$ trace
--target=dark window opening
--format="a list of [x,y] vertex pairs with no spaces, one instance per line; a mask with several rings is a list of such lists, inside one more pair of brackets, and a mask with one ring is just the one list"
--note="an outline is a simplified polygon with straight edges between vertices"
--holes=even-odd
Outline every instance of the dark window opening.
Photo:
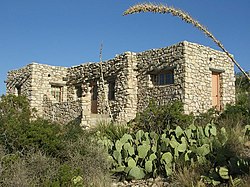
[[157,74],[155,74],[151,75],[152,80],[154,85],[167,85],[174,84],[174,71],[172,70],[168,70],[170,71],[163,71]]
[[76,93],[77,98],[81,98],[82,97],[83,91],[81,86],[76,86],[75,85]]
[[111,100],[115,100],[115,81],[110,81],[108,84],[108,99]]
[[16,92],[18,96],[20,96],[22,91],[21,86],[22,85],[17,85],[16,88]]

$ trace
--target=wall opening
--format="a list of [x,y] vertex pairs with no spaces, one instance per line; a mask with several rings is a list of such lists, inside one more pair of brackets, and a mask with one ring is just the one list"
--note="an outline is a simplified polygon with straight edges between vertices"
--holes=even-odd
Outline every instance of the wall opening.
[[58,102],[62,102],[63,100],[63,86],[51,85],[51,96]]
[[212,96],[212,107],[214,107],[218,110],[222,109],[221,108],[220,99],[220,73],[216,72],[212,72],[212,94],[211,92]]
[[82,97],[83,93],[82,86],[81,85],[77,85],[76,87],[75,85],[75,90],[76,98],[78,99]]
[[93,82],[90,84],[91,90],[90,89],[91,95],[91,113],[96,114],[97,114],[97,102],[98,90],[97,83],[95,82]]
[[22,91],[22,86],[20,85],[16,85],[15,87],[16,91],[16,95],[19,96],[21,95]]
[[115,100],[115,80],[112,80],[108,81],[108,99],[111,100]]
[[155,74],[151,74],[151,79],[154,85],[169,85],[174,84],[174,70],[168,70],[166,71],[162,71]]

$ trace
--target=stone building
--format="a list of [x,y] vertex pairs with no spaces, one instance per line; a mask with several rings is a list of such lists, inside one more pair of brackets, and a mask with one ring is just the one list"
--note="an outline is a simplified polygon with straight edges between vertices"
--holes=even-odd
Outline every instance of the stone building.
[[[224,53],[201,45],[184,41],[172,46],[164,48],[150,50],[138,53],[126,52],[102,63],[85,63],[77,66],[69,67],[58,67],[35,63],[32,63],[20,69],[9,72],[6,80],[7,94],[26,95],[29,100],[31,108],[37,108],[37,115],[41,116],[47,119],[61,123],[77,120],[84,126],[90,125],[101,119],[107,119],[110,113],[117,122],[128,121],[134,118],[137,112],[142,111],[148,104],[152,98],[162,106],[173,100],[181,100],[184,104],[184,110],[187,114],[191,112],[195,114],[204,112],[213,107],[215,107],[219,110],[223,109],[227,103],[235,103],[235,90],[234,65]],[[109,105],[110,111],[109,113],[107,105]]]

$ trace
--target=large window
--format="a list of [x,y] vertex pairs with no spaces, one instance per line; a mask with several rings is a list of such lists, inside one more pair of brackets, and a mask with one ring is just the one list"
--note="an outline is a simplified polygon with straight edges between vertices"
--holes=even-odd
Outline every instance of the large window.
[[62,102],[63,100],[63,86],[59,86],[51,85],[51,94],[54,99],[59,102]]
[[157,74],[153,74],[152,76],[152,80],[155,86],[156,85],[167,85],[174,84],[174,70],[167,70],[169,71],[164,71],[160,72]]

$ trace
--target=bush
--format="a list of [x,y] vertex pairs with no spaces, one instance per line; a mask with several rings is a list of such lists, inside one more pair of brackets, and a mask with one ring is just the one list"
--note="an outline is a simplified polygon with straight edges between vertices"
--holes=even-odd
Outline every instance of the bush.
[[20,144],[20,139],[23,139],[22,135],[26,132],[30,122],[31,111],[30,111],[28,102],[26,98],[24,97],[18,97],[11,95],[7,95],[9,96],[3,96],[1,97],[0,106],[0,143],[5,146],[5,149],[10,153],[14,151],[22,151],[22,147]]
[[85,135],[77,140],[77,141],[69,143],[69,141],[66,145],[66,151],[67,149],[66,155],[68,155],[68,160],[69,161],[65,162],[73,168],[77,168],[79,172],[79,176],[83,177],[84,185],[87,186],[109,186],[110,182],[110,175],[109,171],[110,167],[110,163],[108,160],[108,155],[106,151],[90,137],[87,136],[89,135]]
[[3,168],[3,172],[0,176],[0,186],[41,186],[47,182],[48,181],[52,181],[55,177],[56,172],[57,174],[59,164],[55,159],[48,156],[40,152],[35,153],[31,152],[29,152],[26,156],[22,156],[17,153],[15,154],[7,154],[2,157],[1,158],[1,164]]
[[31,121],[28,127],[27,128],[26,132],[24,132],[20,139],[20,143],[23,149],[28,150],[34,149],[35,151],[40,150],[41,150],[50,155],[56,156],[61,154],[59,153],[63,150],[62,135],[62,127],[57,124],[54,124],[47,121],[46,120],[38,119],[39,120]]
[[236,77],[236,101],[235,105],[228,105],[226,106],[226,110],[222,113],[221,117],[221,121],[225,120],[231,124],[230,126],[232,126],[236,124],[245,125],[250,124],[250,83],[248,79],[242,75],[241,74],[237,74]]
[[7,152],[8,153],[14,153],[19,152],[24,154],[30,150],[37,151],[42,150],[48,154],[57,155],[63,147],[61,143],[62,142],[61,137],[62,132],[61,127],[57,124],[52,124],[45,120],[40,119],[34,120],[30,120],[31,116],[31,111],[26,97],[9,95],[7,96],[2,96],[0,103],[0,109],[2,112],[0,116],[0,144],[2,144]]
[[108,155],[90,134],[82,129],[79,124],[72,123],[63,125],[55,124],[42,119],[30,120],[31,114],[27,100],[23,97],[10,96],[3,96],[0,102],[0,109],[2,112],[0,116],[0,186],[84,186],[94,186],[98,187],[110,185],[109,166]]
[[153,131],[159,134],[163,133],[164,130],[167,129],[178,126],[178,125],[182,127],[186,127],[192,123],[194,118],[192,115],[188,115],[184,114],[183,104],[179,101],[175,101],[166,105],[161,106],[157,105],[154,101],[151,101],[148,107],[143,111],[137,114],[136,118],[130,122],[130,125],[134,131],[136,131],[140,129],[146,131],[150,132]]

